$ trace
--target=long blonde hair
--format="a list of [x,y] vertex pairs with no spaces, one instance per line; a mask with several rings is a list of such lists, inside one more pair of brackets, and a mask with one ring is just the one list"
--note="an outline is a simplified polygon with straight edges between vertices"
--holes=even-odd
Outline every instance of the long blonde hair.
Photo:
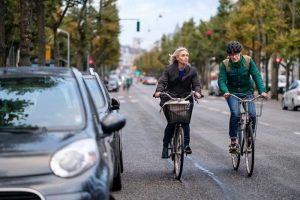
[[187,49],[188,48],[182,47],[178,47],[174,52],[173,54],[169,54],[169,64],[173,64],[178,62],[176,58],[179,54],[181,51],[185,51],[189,53]]

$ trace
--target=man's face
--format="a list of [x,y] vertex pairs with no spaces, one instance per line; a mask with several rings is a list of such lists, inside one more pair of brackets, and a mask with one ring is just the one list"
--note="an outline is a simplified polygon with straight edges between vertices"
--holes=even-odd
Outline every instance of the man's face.
[[180,64],[184,65],[184,66],[188,64],[189,55],[187,51],[181,51],[177,57],[176,58]]
[[237,63],[240,59],[240,57],[241,53],[236,53],[234,54],[228,54],[230,58],[232,61],[232,62]]

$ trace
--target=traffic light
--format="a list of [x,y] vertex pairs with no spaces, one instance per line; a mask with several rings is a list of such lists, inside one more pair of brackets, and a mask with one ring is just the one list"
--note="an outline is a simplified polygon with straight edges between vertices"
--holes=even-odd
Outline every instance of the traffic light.
[[283,58],[276,57],[275,62],[278,66],[281,62],[283,60],[281,59]]
[[94,66],[94,60],[93,59],[89,59],[88,63],[90,68],[93,68]]
[[136,31],[139,32],[140,30],[140,21],[137,21],[136,27]]
[[210,38],[212,36],[213,32],[212,30],[208,30],[207,33],[208,38]]

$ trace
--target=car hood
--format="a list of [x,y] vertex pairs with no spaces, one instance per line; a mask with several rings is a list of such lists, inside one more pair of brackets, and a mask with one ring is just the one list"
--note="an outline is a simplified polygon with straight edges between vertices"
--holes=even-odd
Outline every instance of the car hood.
[[21,176],[48,174],[53,172],[50,169],[50,160],[52,155],[59,149],[68,144],[80,135],[74,132],[49,132],[46,134],[24,134],[0,133],[0,178],[16,177]]

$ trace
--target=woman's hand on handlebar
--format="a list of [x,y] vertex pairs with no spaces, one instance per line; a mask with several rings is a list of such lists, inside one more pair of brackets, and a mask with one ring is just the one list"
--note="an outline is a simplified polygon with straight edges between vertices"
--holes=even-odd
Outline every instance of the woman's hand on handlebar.
[[202,93],[196,92],[194,94],[197,99],[200,99],[204,97],[204,95]]
[[155,92],[153,96],[156,98],[159,98],[161,93],[162,92]]

